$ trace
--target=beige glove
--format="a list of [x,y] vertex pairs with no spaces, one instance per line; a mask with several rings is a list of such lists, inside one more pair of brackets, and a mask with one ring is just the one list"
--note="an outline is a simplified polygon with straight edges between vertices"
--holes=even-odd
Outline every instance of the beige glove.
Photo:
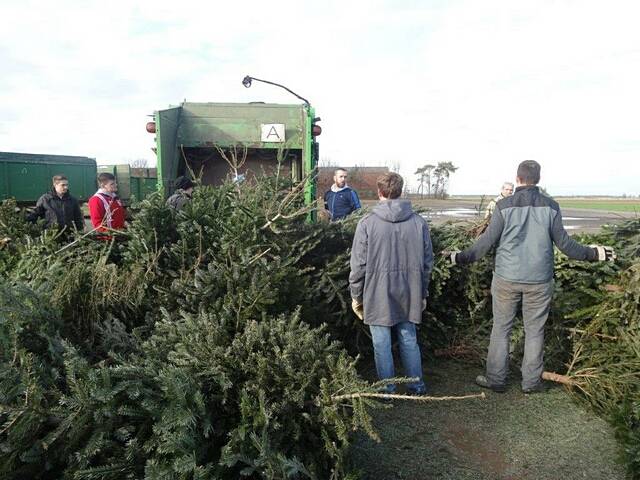
[[363,320],[364,316],[363,304],[355,299],[352,299],[352,304],[351,306],[353,311],[357,317],[361,320]]
[[617,255],[612,247],[606,246],[590,245],[595,251],[597,255],[597,261],[606,261],[613,262],[617,259]]

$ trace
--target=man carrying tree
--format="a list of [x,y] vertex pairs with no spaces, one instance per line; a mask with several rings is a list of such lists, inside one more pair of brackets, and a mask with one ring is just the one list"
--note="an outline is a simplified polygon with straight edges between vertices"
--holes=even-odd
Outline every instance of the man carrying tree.
[[361,208],[360,202],[356,191],[349,187],[346,182],[348,173],[344,168],[339,168],[334,171],[333,184],[329,190],[325,193],[324,198],[325,209],[329,212],[330,221],[336,221],[345,218],[354,211]]
[[[429,228],[426,220],[412,210],[410,201],[399,199],[403,189],[403,178],[396,173],[390,172],[378,177],[377,186],[380,203],[358,222],[353,243],[350,262],[351,271],[349,278],[353,311],[369,327],[372,337],[376,368],[380,380],[395,377],[391,341],[392,329],[397,333],[405,376],[416,379],[407,386],[410,393],[420,395],[427,393],[423,379],[420,349],[417,342],[416,327],[422,320],[422,313],[425,309],[433,257]],[[386,393],[394,393],[397,385],[389,383],[386,387]]]
[[517,312],[521,307],[524,324],[525,344],[522,365],[522,389],[525,394],[544,391],[541,375],[543,371],[544,329],[553,295],[554,244],[571,259],[594,261],[614,261],[616,257],[612,247],[582,245],[569,237],[563,226],[559,205],[551,198],[541,193],[537,185],[540,179],[540,165],[531,159],[520,163],[517,172],[517,187],[513,195],[498,201],[487,229],[472,246],[463,251],[443,252],[450,260],[453,265],[471,263],[480,259],[497,243],[495,263],[491,289],[493,314],[493,324],[486,364],[486,375],[479,375],[475,381],[480,386],[500,393],[506,390],[510,335]]
[[514,190],[514,184],[510,182],[504,182],[502,186],[501,192],[499,195],[489,202],[485,211],[485,219],[489,218],[494,212],[497,202],[507,197],[512,195]]

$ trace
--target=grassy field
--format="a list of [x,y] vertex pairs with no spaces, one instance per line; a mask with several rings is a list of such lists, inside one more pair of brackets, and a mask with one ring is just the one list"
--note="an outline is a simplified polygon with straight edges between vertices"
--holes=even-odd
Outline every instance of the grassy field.
[[598,210],[621,212],[637,212],[640,216],[640,200],[634,199],[595,199],[565,198],[556,198],[562,208],[566,208]]
[[[632,199],[616,197],[564,197],[558,196],[554,199],[564,208],[592,210],[597,210],[613,212],[621,212],[638,213],[640,216],[640,199],[636,198]],[[465,203],[471,205],[477,205],[483,200],[481,196],[473,196],[453,196],[446,201],[423,200],[424,203],[453,202]],[[493,197],[485,195],[483,203],[486,205]]]

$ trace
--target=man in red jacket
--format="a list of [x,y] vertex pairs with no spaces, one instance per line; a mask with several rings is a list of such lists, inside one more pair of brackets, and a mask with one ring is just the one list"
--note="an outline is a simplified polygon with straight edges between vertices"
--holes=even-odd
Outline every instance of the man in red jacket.
[[[98,232],[107,232],[111,229],[123,229],[125,225],[126,210],[117,195],[117,183],[114,175],[107,173],[102,173],[98,175],[99,190],[88,200],[89,211],[91,220],[94,227]],[[107,240],[112,237],[101,237]]]

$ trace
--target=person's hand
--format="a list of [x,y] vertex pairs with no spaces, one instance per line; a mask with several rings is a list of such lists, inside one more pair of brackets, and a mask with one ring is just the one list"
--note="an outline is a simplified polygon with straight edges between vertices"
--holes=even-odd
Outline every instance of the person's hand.
[[357,317],[361,320],[363,320],[364,316],[363,303],[355,299],[352,299],[352,304],[351,306],[353,311]]
[[594,250],[596,252],[598,261],[604,261],[615,262],[617,255],[612,247],[606,246],[590,245]]
[[445,250],[440,253],[440,255],[446,258],[448,262],[452,265],[458,265],[456,260],[457,254],[461,252],[458,250],[448,251],[450,250]]
[[424,312],[427,306],[427,300],[426,298],[422,300],[422,307],[421,311]]

